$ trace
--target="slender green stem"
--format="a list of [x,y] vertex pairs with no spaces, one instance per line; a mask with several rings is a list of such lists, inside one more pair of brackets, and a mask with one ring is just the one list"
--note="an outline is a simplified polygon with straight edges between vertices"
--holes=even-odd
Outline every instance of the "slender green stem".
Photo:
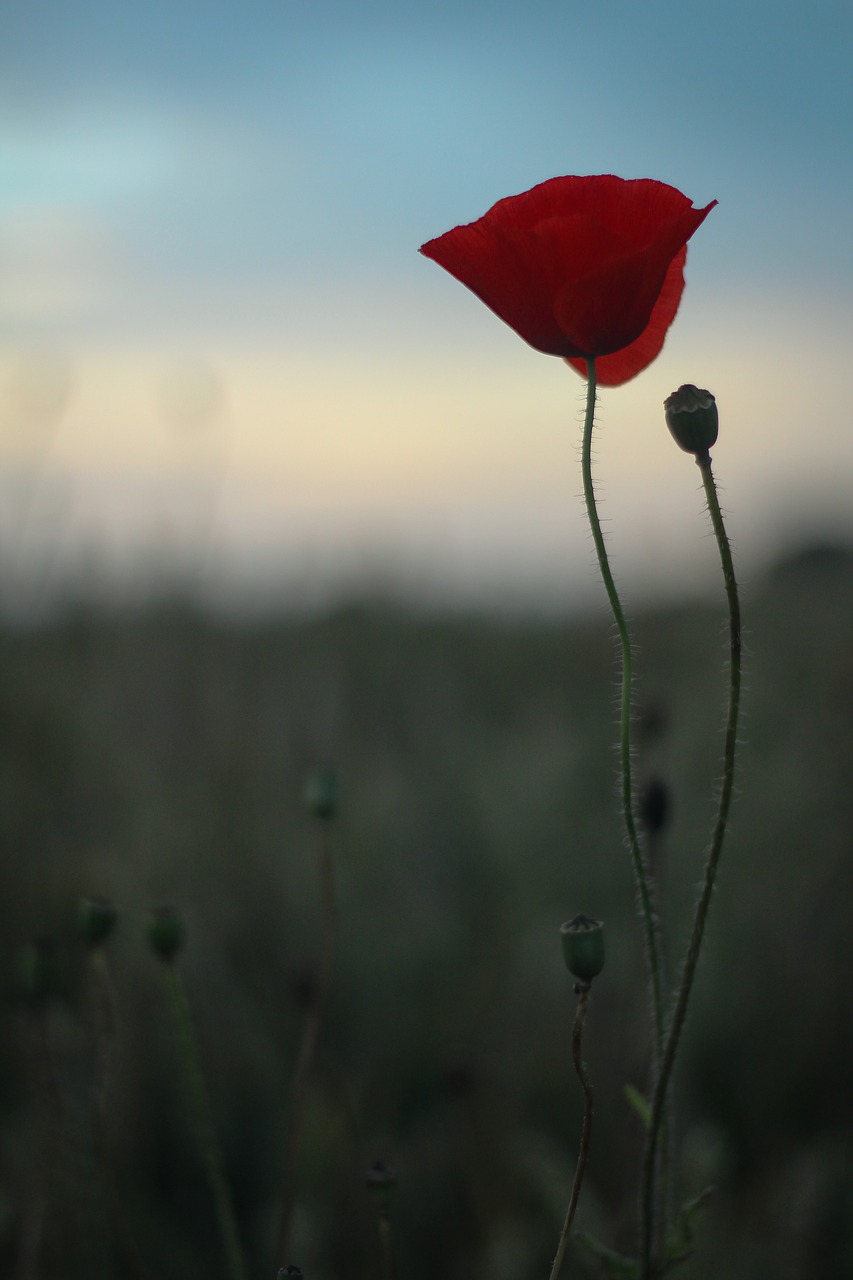
[[37,1166],[35,1183],[30,1201],[25,1206],[16,1262],[15,1280],[37,1280],[50,1193],[60,1154],[65,1125],[65,1108],[50,1036],[48,1009],[42,1002],[34,1011],[35,1043],[33,1047],[34,1075],[43,1098],[44,1116],[44,1131],[43,1146]]
[[338,912],[334,881],[334,872],[329,834],[329,821],[322,817],[318,822],[317,859],[321,886],[323,919],[323,941],[315,994],[304,1025],[292,1082],[290,1116],[290,1128],[286,1150],[276,1258],[281,1266],[285,1265],[290,1243],[290,1236],[296,1191],[296,1176],[301,1132],[315,1052],[330,992],[338,933]]
[[385,1280],[396,1280],[397,1276],[396,1262],[393,1245],[392,1231],[390,1217],[386,1208],[379,1211],[378,1226],[383,1262],[383,1268]]
[[598,514],[592,475],[591,456],[596,398],[596,379],[594,358],[587,359],[587,396],[583,435],[582,464],[584,496],[599,567],[616,625],[621,649],[620,752],[622,810],[644,926],[646,948],[652,994],[655,1030],[655,1063],[659,1059],[663,1044],[664,1027],[662,993],[662,968],[659,924],[654,908],[648,875],[638,836],[634,814],[631,747],[632,652],[629,632],[611,570]]
[[590,988],[588,984],[578,983],[576,987],[579,996],[572,1034],[572,1050],[573,1064],[584,1093],[584,1114],[577,1162],[566,1214],[549,1280],[557,1280],[567,1247],[583,1181],[590,1145],[593,1114],[593,1091],[582,1055],[582,1035],[589,1002]]
[[99,1006],[95,1031],[95,1069],[93,1091],[92,1122],[94,1151],[100,1167],[109,1216],[129,1273],[137,1280],[149,1280],[137,1251],[123,1207],[111,1154],[108,1125],[108,1109],[116,1028],[114,998],[106,956],[99,946],[91,952],[90,962],[97,988]]
[[711,457],[707,452],[696,459],[701,471],[710,516],[720,556],[729,611],[729,690],[722,776],[717,813],[712,833],[702,888],[695,915],[671,1022],[668,1031],[653,1094],[650,1123],[643,1166],[641,1200],[642,1238],[642,1280],[650,1280],[655,1273],[654,1205],[655,1201],[655,1173],[657,1153],[669,1086],[686,1017],[725,834],[733,791],[741,679],[741,624],[739,599],[731,551],[720,508],[711,466]]
[[247,1269],[239,1239],[234,1211],[228,1186],[221,1152],[214,1129],[210,1103],[197,1045],[190,1009],[185,992],[175,965],[170,961],[162,965],[167,990],[177,1029],[181,1054],[188,1081],[192,1116],[198,1144],[213,1194],[217,1218],[226,1256],[230,1280],[247,1280]]

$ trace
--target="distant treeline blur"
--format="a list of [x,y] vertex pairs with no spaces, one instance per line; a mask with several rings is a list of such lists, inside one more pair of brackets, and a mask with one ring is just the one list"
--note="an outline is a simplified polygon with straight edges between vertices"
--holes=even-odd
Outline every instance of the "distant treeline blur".
[[[116,1005],[115,1059],[107,1102],[110,1155],[130,1234],[151,1280],[225,1277],[211,1199],[192,1139],[174,1033],[143,927],[150,908],[170,904],[186,915],[189,936],[179,964],[192,1007],[253,1278],[271,1280],[290,1082],[320,943],[320,894],[304,782],[315,767],[332,761],[341,779],[341,808],[332,833],[341,924],[334,983],[318,1050],[302,1145],[292,1259],[310,1280],[377,1280],[381,1257],[363,1173],[380,1158],[398,1174],[391,1221],[403,1280],[531,1280],[548,1274],[574,1168],[582,1105],[568,1050],[574,998],[560,955],[559,923],[581,911],[606,920],[608,956],[587,1017],[585,1052],[597,1095],[592,1154],[577,1224],[622,1249],[632,1248],[642,1131],[623,1089],[648,1086],[647,1004],[641,938],[616,801],[616,663],[605,616],[571,621],[420,615],[385,602],[341,607],[322,616],[226,622],[176,600],[128,613],[68,608],[48,624],[0,628],[0,946],[5,998],[0,1033],[0,1276],[20,1279],[21,1235],[44,1181],[45,1150],[53,1151],[42,1229],[40,1280],[130,1276],[112,1227],[93,1144],[93,996],[73,918],[80,894],[114,898],[122,918],[106,950]],[[717,1187],[698,1224],[695,1257],[679,1273],[697,1280],[828,1280],[853,1273],[853,560],[830,552],[797,557],[745,589],[746,693],[735,808],[677,1085],[683,1195]],[[663,785],[671,812],[655,851],[671,972],[679,965],[709,832],[722,743],[726,648],[723,599],[637,615],[636,786]],[[59,991],[39,1017],[21,994],[17,958],[35,940],[52,950]],[[598,1274],[576,1254],[572,1274]]]

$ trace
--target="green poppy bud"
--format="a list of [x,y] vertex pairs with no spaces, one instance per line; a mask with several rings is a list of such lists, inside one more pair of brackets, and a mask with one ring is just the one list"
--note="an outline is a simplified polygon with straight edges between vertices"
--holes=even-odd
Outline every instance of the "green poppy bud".
[[289,1265],[279,1270],[278,1275],[278,1280],[302,1280],[303,1274],[302,1269],[294,1265]]
[[665,416],[668,427],[676,442],[683,450],[697,455],[697,460],[702,459],[717,440],[718,432],[718,412],[714,396],[709,391],[700,389],[691,384],[684,384],[664,401]]
[[336,771],[330,766],[326,766],[313,774],[308,780],[305,790],[305,801],[310,813],[316,818],[327,821],[335,817],[338,811],[339,791]]
[[589,983],[600,973],[604,965],[605,955],[603,923],[584,915],[579,915],[561,925],[561,935],[564,958],[567,968],[580,982]]
[[185,940],[186,930],[184,919],[173,907],[161,907],[152,912],[147,925],[147,938],[152,949],[159,958],[166,962],[173,961],[182,948]]
[[93,949],[102,945],[113,931],[118,919],[118,911],[114,903],[105,899],[93,898],[84,898],[79,901],[77,916],[78,929],[86,946]]

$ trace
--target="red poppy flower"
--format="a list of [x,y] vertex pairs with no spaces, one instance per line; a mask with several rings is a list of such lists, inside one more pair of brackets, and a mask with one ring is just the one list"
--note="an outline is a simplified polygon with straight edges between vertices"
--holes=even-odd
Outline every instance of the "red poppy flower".
[[421,251],[465,285],[536,350],[563,358],[585,376],[587,357],[595,357],[597,381],[603,385],[619,385],[634,377],[658,356],[683,294],[687,242],[717,202],[698,210],[678,189],[652,179],[625,180],[612,175],[552,178],[522,194],[499,201],[480,220],[456,228],[422,246]]

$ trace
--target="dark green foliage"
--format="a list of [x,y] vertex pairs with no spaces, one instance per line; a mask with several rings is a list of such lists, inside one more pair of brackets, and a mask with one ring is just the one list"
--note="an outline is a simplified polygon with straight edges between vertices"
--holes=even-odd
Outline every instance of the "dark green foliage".
[[[342,919],[336,968],[304,1129],[293,1251],[310,1280],[374,1280],[379,1268],[374,1215],[363,1174],[381,1151],[395,1168],[394,1245],[406,1280],[529,1280],[548,1273],[574,1168],[581,1103],[571,1069],[569,1041],[575,1001],[560,958],[557,928],[581,901],[607,920],[608,956],[585,1031],[584,1052],[596,1090],[596,1128],[577,1225],[626,1254],[632,1250],[642,1123],[623,1094],[627,1083],[648,1094],[646,1009],[640,933],[614,796],[613,653],[606,623],[422,618],[390,608],[350,608],[313,619],[226,624],[176,606],[120,618],[82,612],[35,630],[0,630],[0,953],[9,999],[0,1031],[0,1274],[12,1274],[20,1224],[37,1181],[47,1097],[34,1058],[36,1016],[46,1022],[66,1110],[45,1224],[44,1280],[120,1275],[117,1246],[104,1246],[100,1273],[72,1223],[105,1220],[89,1144],[91,998],[74,909],[81,895],[103,895],[120,906],[122,923],[107,947],[116,1001],[116,1043],[107,1111],[117,1180],[141,1259],[158,1280],[222,1274],[210,1201],[183,1107],[171,1029],[143,929],[153,904],[172,901],[189,924],[181,962],[253,1276],[270,1276],[288,1089],[320,937],[319,894],[303,787],[317,760],[334,759],[347,799],[331,830]],[[747,591],[747,698],[736,803],[676,1089],[686,1165],[677,1203],[717,1186],[695,1223],[690,1280],[738,1280],[828,1278],[850,1269],[853,931],[846,916],[853,898],[853,586],[847,561],[828,572],[779,574],[767,592]],[[639,616],[638,779],[663,776],[673,803],[655,849],[672,968],[683,944],[713,810],[724,684],[721,602]],[[47,935],[56,940],[58,998],[33,1011],[12,996],[20,949]]]

